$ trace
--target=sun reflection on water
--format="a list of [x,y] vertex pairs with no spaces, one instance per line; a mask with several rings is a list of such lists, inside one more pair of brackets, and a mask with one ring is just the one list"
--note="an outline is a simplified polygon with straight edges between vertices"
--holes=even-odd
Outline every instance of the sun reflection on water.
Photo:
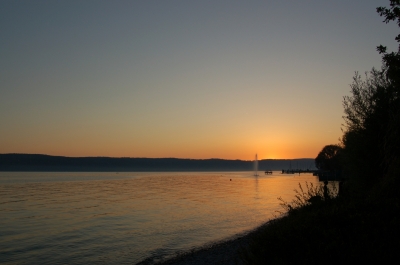
[[84,264],[106,260],[111,260],[115,263],[132,263],[154,255],[168,256],[176,252],[226,238],[250,230],[276,216],[276,211],[281,210],[277,197],[290,201],[299,183],[309,182],[316,183],[316,178],[310,175],[295,176],[282,175],[275,171],[273,175],[253,177],[253,172],[200,172],[180,173],[51,173],[0,173],[0,216],[0,246],[4,254],[2,260],[5,264],[22,261],[30,263],[40,263],[44,262]]

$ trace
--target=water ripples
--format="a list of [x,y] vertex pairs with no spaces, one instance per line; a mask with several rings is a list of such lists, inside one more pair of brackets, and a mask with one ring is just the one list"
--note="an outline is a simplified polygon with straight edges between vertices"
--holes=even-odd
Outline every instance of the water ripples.
[[273,217],[276,210],[280,207],[277,198],[281,196],[288,201],[293,195],[293,189],[298,187],[299,182],[316,182],[316,178],[309,175],[296,177],[280,175],[254,177],[248,172],[189,173],[7,173],[1,172],[0,180],[0,263],[5,264],[132,264],[145,259],[156,260],[193,247],[220,240],[251,229]]

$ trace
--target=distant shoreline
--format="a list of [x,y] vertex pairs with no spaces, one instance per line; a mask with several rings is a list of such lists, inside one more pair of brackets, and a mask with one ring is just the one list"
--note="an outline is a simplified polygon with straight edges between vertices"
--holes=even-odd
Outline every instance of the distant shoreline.
[[[0,154],[0,171],[21,172],[192,172],[197,171],[201,172],[224,171],[254,171],[254,161],[215,159],[191,159],[169,158],[123,158],[101,157],[73,157],[55,156],[36,154]],[[315,169],[314,158],[302,158],[298,159],[267,159],[258,161],[258,171],[273,170],[279,170],[291,168],[307,169]]]

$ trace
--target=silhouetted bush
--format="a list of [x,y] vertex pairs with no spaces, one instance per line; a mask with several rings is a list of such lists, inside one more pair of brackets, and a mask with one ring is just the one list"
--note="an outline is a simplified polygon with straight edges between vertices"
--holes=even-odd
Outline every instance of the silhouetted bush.
[[[400,143],[398,137],[400,130],[400,44],[397,52],[388,53],[386,47],[381,45],[376,48],[382,56],[382,66],[381,70],[372,69],[369,73],[368,72],[363,80],[357,72],[351,85],[351,96],[344,97],[343,103],[345,114],[344,118],[345,122],[345,130],[342,138],[342,142],[344,149],[343,155],[345,163],[345,167],[349,176],[358,183],[364,183],[372,185],[382,178],[389,175],[393,176],[392,170],[397,172],[400,164]],[[400,0],[390,0],[390,8],[384,7],[378,7],[377,12],[385,18],[384,22],[396,21],[400,28]],[[396,41],[400,43],[400,34],[396,37]]]
[[336,198],[338,191],[337,186],[333,183],[329,189],[327,186],[328,182],[323,183],[325,184],[320,183],[314,186],[313,183],[306,182],[306,189],[305,191],[299,182],[299,190],[296,189],[294,190],[296,194],[294,198],[291,202],[285,202],[281,197],[277,198],[282,202],[280,204],[284,211],[279,213],[283,214],[285,213],[292,214],[303,207],[310,206],[320,205],[322,203],[332,199]]
[[338,145],[327,145],[320,151],[318,155],[315,159],[315,164],[318,169],[323,170],[330,171],[334,171],[341,170],[341,158],[342,148]]

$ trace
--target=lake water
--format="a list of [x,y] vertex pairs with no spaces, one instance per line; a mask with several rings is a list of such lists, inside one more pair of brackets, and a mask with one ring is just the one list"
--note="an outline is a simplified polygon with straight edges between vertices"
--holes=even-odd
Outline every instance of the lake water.
[[92,172],[88,173],[52,172],[0,172],[0,264],[133,264],[146,260],[152,262],[168,257],[178,252],[183,251],[209,243],[226,239],[253,229],[277,215],[276,211],[282,209],[277,198],[281,197],[290,202],[299,183],[318,183],[317,178],[309,174],[303,175],[283,175],[278,172],[268,175],[252,176],[253,172],[213,172],[141,173],[134,172],[116,173]]

